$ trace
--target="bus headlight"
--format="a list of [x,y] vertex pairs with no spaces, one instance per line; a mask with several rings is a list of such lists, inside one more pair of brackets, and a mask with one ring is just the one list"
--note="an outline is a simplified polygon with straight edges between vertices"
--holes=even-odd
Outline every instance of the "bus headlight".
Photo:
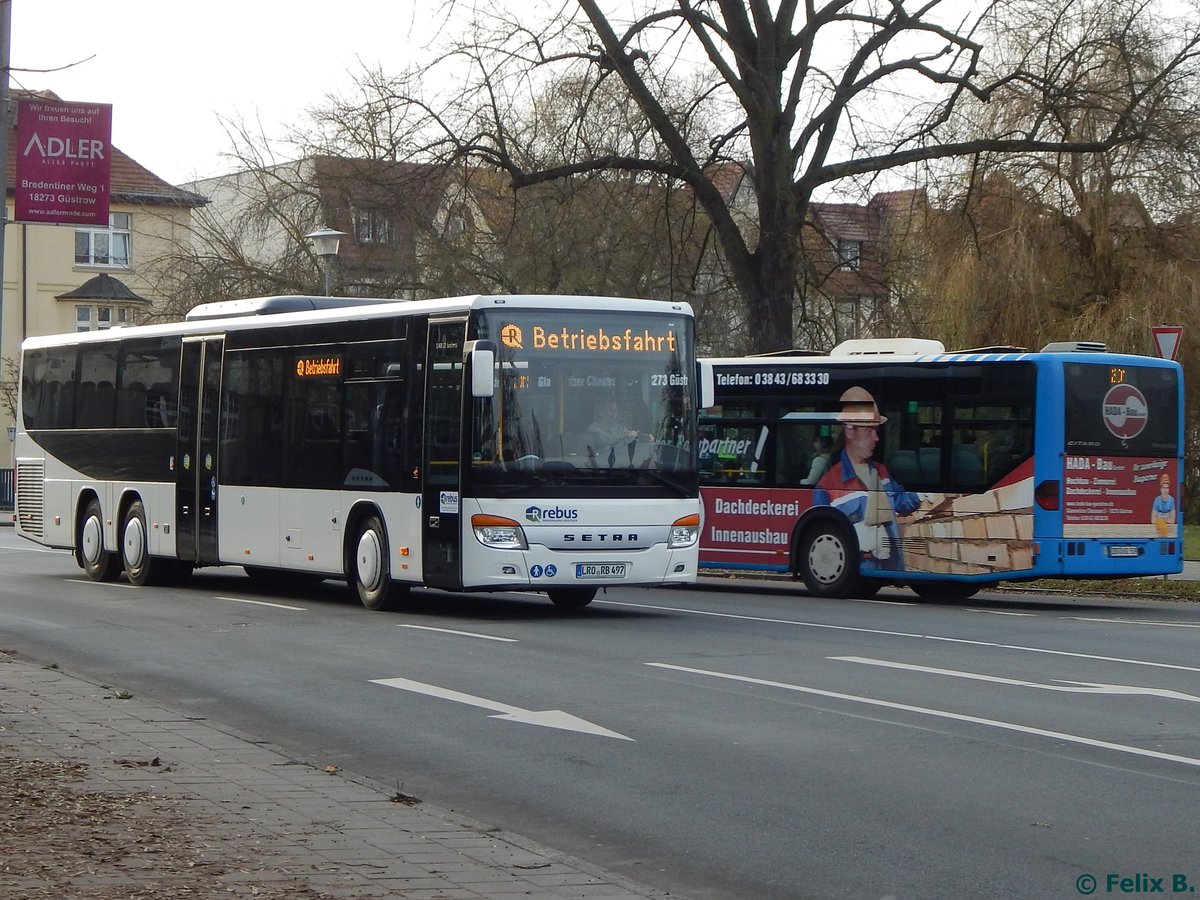
[[671,526],[668,547],[673,550],[690,546],[698,540],[700,529],[700,518],[698,514],[693,514],[676,520]]
[[529,549],[522,527],[518,521],[509,518],[491,515],[476,514],[471,517],[472,528],[478,541],[485,546],[498,549]]

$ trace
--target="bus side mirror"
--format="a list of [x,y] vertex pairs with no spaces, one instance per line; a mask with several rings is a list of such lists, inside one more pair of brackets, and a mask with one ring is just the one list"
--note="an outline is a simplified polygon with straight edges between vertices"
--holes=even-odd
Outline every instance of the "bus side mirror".
[[712,407],[715,402],[715,386],[713,365],[710,361],[701,359],[697,361],[698,397],[698,404],[700,409],[706,409]]
[[471,373],[471,393],[473,398],[484,399],[494,397],[494,377],[496,349],[493,343],[489,341],[476,341],[469,354]]

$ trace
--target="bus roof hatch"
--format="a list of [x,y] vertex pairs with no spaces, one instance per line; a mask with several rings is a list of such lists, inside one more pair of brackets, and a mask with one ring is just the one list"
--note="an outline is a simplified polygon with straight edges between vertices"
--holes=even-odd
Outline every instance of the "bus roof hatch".
[[841,342],[830,352],[829,356],[920,356],[941,354],[946,351],[942,342],[930,339],[908,338],[884,338],[882,339],[853,339]]

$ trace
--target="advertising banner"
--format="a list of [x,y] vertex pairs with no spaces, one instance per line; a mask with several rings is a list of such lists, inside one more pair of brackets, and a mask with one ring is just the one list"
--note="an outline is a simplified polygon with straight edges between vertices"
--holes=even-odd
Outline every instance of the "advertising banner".
[[1179,537],[1179,523],[1176,511],[1178,486],[1174,474],[1179,466],[1175,459],[1070,455],[1065,457],[1064,537]]
[[109,222],[111,167],[111,105],[21,98],[18,102],[18,120],[16,150],[15,221],[20,222],[107,226]]

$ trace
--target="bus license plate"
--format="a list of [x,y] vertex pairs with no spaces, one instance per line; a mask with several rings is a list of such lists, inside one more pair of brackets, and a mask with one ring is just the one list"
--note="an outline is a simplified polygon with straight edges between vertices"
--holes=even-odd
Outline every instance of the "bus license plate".
[[1125,545],[1108,546],[1108,554],[1110,558],[1122,558],[1137,557],[1140,551],[1138,547]]
[[626,577],[627,571],[627,563],[621,562],[576,563],[576,579],[599,579],[622,578]]

